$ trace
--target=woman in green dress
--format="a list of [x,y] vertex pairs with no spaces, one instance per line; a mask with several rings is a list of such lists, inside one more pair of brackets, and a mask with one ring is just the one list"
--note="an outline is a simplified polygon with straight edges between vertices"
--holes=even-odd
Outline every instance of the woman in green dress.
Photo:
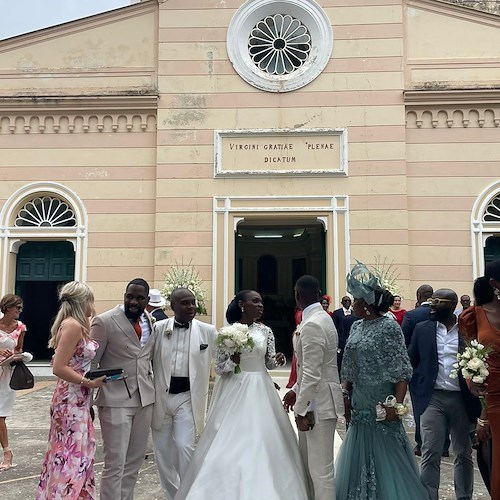
[[347,278],[347,290],[354,296],[353,313],[362,318],[353,324],[345,349],[341,375],[347,421],[350,425],[338,457],[336,467],[336,500],[428,500],[428,494],[421,482],[411,445],[400,418],[408,411],[404,401],[408,382],[411,378],[412,368],[407,354],[401,329],[393,317],[385,315],[394,300],[392,294],[381,287],[377,278],[362,264],[357,264]]

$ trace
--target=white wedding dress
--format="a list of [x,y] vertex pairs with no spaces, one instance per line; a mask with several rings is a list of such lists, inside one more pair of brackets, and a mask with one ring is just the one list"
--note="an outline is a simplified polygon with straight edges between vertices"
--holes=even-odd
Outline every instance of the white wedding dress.
[[234,374],[235,364],[226,358],[217,359],[216,371],[223,374],[215,385],[205,428],[175,499],[180,500],[204,500],[221,499],[250,500],[308,500],[306,473],[299,451],[297,439],[266,367],[274,367],[274,335],[268,327],[255,323],[248,329],[256,344],[252,351],[241,355],[241,373]]

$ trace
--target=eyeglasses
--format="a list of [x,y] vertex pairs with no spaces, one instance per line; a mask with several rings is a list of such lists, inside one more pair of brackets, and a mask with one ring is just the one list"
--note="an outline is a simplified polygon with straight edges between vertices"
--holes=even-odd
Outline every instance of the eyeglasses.
[[446,303],[453,302],[453,300],[451,299],[433,298],[428,299],[428,301],[430,304],[431,305],[438,305],[442,303]]

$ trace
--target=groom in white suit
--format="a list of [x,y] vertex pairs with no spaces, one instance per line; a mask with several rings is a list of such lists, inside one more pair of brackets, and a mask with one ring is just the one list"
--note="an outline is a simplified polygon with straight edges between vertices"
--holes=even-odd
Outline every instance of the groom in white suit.
[[342,394],[337,366],[337,353],[338,337],[332,319],[320,304],[320,282],[314,277],[305,275],[298,280],[295,286],[296,305],[302,310],[302,322],[298,325],[294,339],[294,348],[297,359],[298,378],[294,387],[285,395],[284,402],[286,411],[293,407],[299,434],[299,446],[310,477],[310,485],[314,500],[330,500],[335,498],[334,463],[334,437],[338,416],[343,415],[344,409]]
[[196,312],[196,302],[193,293],[185,288],[177,288],[171,295],[171,306],[175,317],[155,323],[156,336],[153,359],[154,381],[156,398],[153,410],[152,426],[153,444],[160,481],[168,499],[173,500],[178,488],[180,480],[185,473],[194,450],[196,436],[204,430],[212,351],[216,336],[216,327],[194,319]]

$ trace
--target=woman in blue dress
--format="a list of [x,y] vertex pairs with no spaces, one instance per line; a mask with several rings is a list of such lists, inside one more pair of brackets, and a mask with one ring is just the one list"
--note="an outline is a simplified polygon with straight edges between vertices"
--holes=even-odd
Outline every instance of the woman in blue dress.
[[362,318],[353,324],[345,349],[341,375],[346,413],[346,420],[350,425],[338,457],[336,467],[336,500],[428,500],[428,495],[420,479],[412,448],[400,418],[407,409],[403,402],[412,371],[400,326],[392,317],[385,315],[394,300],[392,294],[381,287],[377,278],[362,264],[357,264],[347,278],[347,290],[354,296],[353,313]]

